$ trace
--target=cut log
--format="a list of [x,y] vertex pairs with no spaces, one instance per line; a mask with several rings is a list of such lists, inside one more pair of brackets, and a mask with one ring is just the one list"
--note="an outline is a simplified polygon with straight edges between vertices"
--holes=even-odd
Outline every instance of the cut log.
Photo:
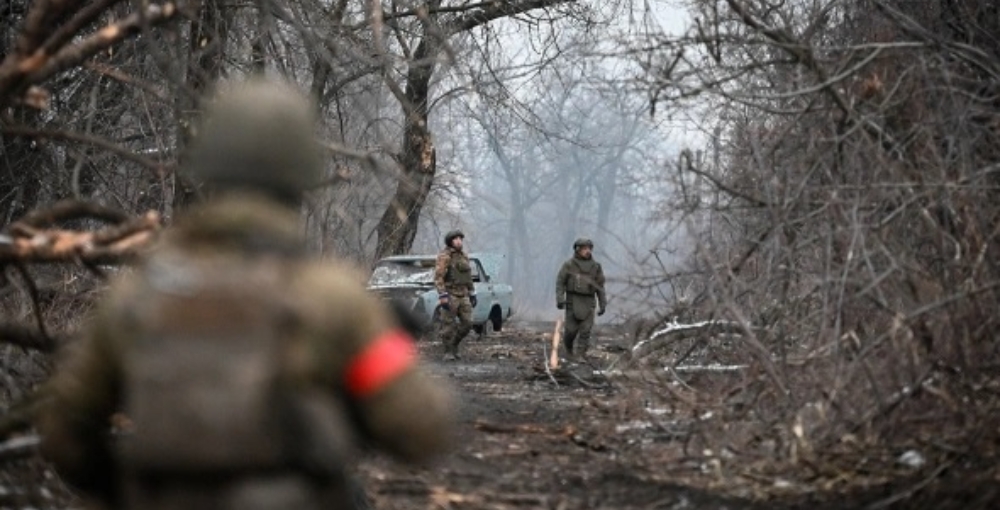
[[561,341],[563,319],[557,319],[555,325],[552,337],[551,350],[549,357],[549,367],[551,371],[559,368],[559,345]]

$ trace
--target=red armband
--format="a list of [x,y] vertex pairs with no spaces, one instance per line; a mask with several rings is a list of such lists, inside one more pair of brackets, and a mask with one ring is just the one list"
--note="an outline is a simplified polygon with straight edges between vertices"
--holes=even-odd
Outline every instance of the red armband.
[[417,358],[415,346],[411,337],[400,329],[394,329],[380,335],[355,356],[353,360],[349,363],[345,372],[345,386],[350,395],[357,398],[364,398],[372,395],[393,381],[414,364]]

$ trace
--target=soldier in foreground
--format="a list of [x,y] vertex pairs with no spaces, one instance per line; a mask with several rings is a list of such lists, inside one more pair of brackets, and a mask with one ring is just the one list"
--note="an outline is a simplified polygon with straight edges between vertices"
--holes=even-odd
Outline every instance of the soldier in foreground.
[[435,271],[435,285],[439,295],[440,325],[440,336],[444,350],[444,361],[451,361],[459,359],[459,344],[472,329],[472,310],[478,304],[472,277],[472,268],[469,258],[463,249],[464,235],[460,230],[454,230],[447,233],[444,239],[445,247],[437,256]]
[[562,264],[556,279],[556,294],[557,308],[565,309],[564,332],[564,344],[570,361],[584,360],[590,346],[590,339],[594,323],[595,307],[598,317],[606,312],[605,278],[601,265],[592,258],[593,242],[585,238],[579,238],[573,243],[574,255]]
[[[308,257],[298,215],[304,191],[319,181],[322,166],[310,102],[286,85],[256,81],[240,86],[214,103],[192,149],[190,171],[217,195],[179,219],[147,261],[113,285],[82,342],[67,354],[50,383],[51,401],[37,423],[43,438],[42,450],[67,482],[108,507],[150,510],[355,508],[348,470],[359,445],[369,443],[406,461],[422,461],[446,449],[451,421],[449,396],[419,368],[411,336],[398,327],[390,311],[366,292],[353,272]],[[112,437],[108,418],[117,413],[115,421],[121,430]]]

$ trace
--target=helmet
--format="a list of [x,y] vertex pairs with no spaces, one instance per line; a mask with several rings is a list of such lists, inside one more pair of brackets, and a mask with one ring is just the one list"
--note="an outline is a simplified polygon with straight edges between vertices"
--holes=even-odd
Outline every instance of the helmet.
[[592,249],[594,246],[593,242],[588,238],[583,238],[581,237],[576,240],[573,245],[573,249],[576,250],[583,246],[589,247]]
[[451,246],[451,242],[456,238],[464,238],[465,236],[461,230],[452,230],[445,235],[444,240],[446,246]]
[[192,144],[190,159],[190,171],[196,179],[219,189],[248,189],[264,192],[275,197],[297,201],[301,199],[302,193],[319,182],[322,170],[322,156],[313,131],[315,116],[313,105],[299,90],[286,83],[254,79],[222,94],[209,108],[200,130]]

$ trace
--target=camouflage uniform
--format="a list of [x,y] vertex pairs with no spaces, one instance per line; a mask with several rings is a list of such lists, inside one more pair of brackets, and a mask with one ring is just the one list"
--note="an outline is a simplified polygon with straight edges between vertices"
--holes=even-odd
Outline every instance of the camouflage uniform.
[[[42,451],[67,482],[109,507],[151,510],[354,508],[348,469],[360,443],[368,442],[405,460],[421,460],[444,449],[451,420],[448,394],[419,369],[411,337],[397,326],[389,309],[367,293],[354,271],[308,258],[294,198],[300,183],[229,183],[203,172],[223,193],[219,199],[189,211],[166,233],[150,257],[113,284],[82,341],[70,348],[46,390],[50,397],[37,422],[43,438]],[[256,113],[237,113],[223,136],[229,142],[254,138],[239,130],[262,130],[277,138],[290,134],[280,120],[262,125],[256,115],[268,111],[267,101],[273,99],[285,110],[299,108],[299,97],[287,104],[271,96],[284,97],[292,92],[276,85],[254,84],[231,99]],[[281,150],[312,150],[311,138],[294,138]],[[251,162],[267,170],[288,169],[277,160]],[[220,140],[206,133],[204,144]],[[234,147],[247,151],[254,143]],[[120,430],[111,435],[112,421]]]
[[564,332],[564,345],[571,359],[585,356],[590,346],[590,339],[594,322],[595,308],[598,308],[598,314],[603,314],[606,308],[605,279],[601,265],[590,257],[584,258],[578,249],[583,246],[593,246],[589,240],[581,238],[574,243],[574,256],[563,263],[556,279],[556,292],[557,308],[565,309]]
[[472,329],[472,313],[475,297],[475,290],[471,270],[471,262],[463,250],[452,247],[452,240],[456,237],[464,237],[460,232],[454,231],[445,236],[446,247],[437,255],[435,271],[435,285],[440,297],[448,303],[439,307],[440,335],[446,359],[458,359],[458,345]]

